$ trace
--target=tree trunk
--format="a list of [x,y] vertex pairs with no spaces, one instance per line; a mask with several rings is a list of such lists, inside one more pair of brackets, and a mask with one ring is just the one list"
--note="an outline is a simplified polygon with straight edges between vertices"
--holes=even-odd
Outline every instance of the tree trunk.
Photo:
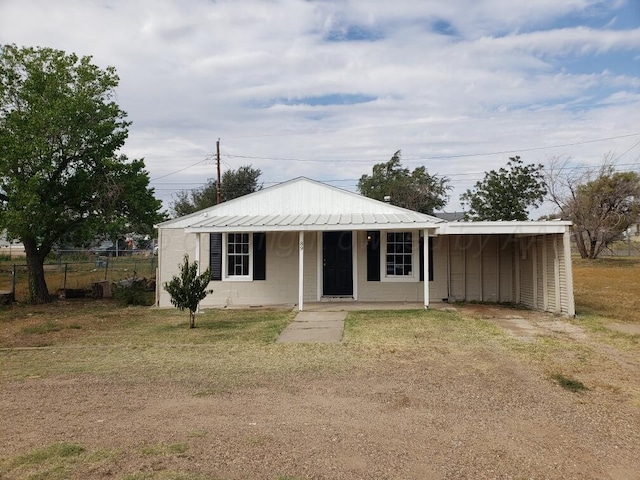
[[191,328],[195,328],[195,311],[190,311],[190,322],[189,327]]
[[575,228],[575,225],[572,229],[574,234],[574,240],[575,238],[577,248],[582,258],[588,258],[588,253],[586,247],[584,238],[583,233],[581,230]]
[[597,256],[596,250],[597,242],[597,238],[595,239],[591,238],[590,241],[590,245],[589,258],[591,259],[595,259]]
[[29,297],[30,302],[39,304],[52,302],[49,293],[44,274],[44,267],[43,269],[44,258],[41,256],[34,239],[26,238],[22,240],[25,248],[28,271]]

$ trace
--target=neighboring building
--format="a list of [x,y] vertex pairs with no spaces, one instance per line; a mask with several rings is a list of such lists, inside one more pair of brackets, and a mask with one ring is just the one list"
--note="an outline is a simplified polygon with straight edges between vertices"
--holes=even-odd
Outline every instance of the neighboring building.
[[455,222],[464,221],[465,217],[465,212],[434,212],[434,216],[440,219],[444,220],[448,222]]
[[431,302],[461,301],[510,302],[545,311],[574,315],[573,285],[569,244],[569,222],[446,222],[435,217],[394,206],[304,178],[298,178],[158,225],[159,243],[157,305],[170,307],[170,296],[160,287],[177,273],[184,254],[198,260],[202,269],[210,267],[215,278],[209,286],[214,291],[201,302],[202,307],[244,306],[294,304],[303,311],[305,303],[322,301],[421,302],[427,308]]

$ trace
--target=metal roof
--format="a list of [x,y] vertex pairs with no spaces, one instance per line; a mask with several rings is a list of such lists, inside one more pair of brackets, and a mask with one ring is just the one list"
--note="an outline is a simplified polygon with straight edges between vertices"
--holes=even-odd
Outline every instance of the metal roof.
[[187,216],[161,223],[158,228],[179,228],[191,232],[252,231],[290,231],[337,230],[348,229],[352,230],[412,228],[433,228],[443,220],[431,216],[385,203],[302,177],[202,210]]
[[305,178],[300,177],[186,216],[160,223],[157,228],[183,229],[188,233],[257,231],[304,231],[433,229],[435,234],[441,235],[462,234],[500,234],[533,235],[567,232],[571,222],[557,221],[449,222],[432,216],[395,206]]
[[309,231],[352,230],[386,229],[409,228],[434,228],[433,223],[422,219],[418,215],[402,214],[376,214],[296,215],[231,216],[203,216],[200,222],[195,222],[184,229],[188,232],[225,231],[253,231],[257,230],[264,231]]

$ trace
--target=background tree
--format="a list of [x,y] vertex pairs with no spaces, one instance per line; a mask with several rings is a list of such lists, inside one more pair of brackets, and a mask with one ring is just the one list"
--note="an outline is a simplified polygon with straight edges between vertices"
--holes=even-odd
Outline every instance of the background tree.
[[198,267],[197,262],[189,263],[189,256],[185,253],[183,263],[180,267],[180,275],[175,275],[170,282],[165,282],[164,287],[171,297],[171,303],[182,311],[187,308],[190,314],[189,321],[189,328],[195,328],[195,317],[200,301],[205,298],[207,294],[212,293],[213,290],[207,290],[207,287],[211,280],[211,274],[209,268],[201,275],[197,275]]
[[[260,169],[255,169],[250,165],[240,167],[236,170],[228,170],[223,173],[221,180],[221,200],[224,202],[259,190],[263,187],[258,182],[259,178],[262,173]],[[205,185],[201,188],[189,191],[184,190],[176,194],[176,199],[172,201],[170,207],[174,217],[179,217],[207,208],[216,204],[217,192],[217,181],[209,179]]]
[[437,209],[444,208],[449,198],[448,192],[451,188],[448,178],[429,174],[424,166],[417,167],[412,173],[408,168],[403,168],[400,161],[402,151],[398,150],[387,163],[374,164],[372,175],[362,175],[359,181],[357,187],[360,194],[383,202],[385,196],[389,196],[391,204],[426,214],[432,214]]
[[546,188],[542,171],[544,166],[532,164],[524,165],[519,156],[509,158],[506,167],[501,168],[497,171],[493,170],[485,174],[484,180],[476,182],[472,190],[467,190],[460,198],[462,205],[467,209],[466,218],[473,221],[503,221],[516,220],[523,221],[528,219],[528,208],[540,206],[544,200]]
[[127,231],[150,231],[154,223],[162,218],[158,212],[161,202],[155,199],[142,160],[129,161],[126,157],[115,155],[127,137],[129,124],[125,119],[126,115],[112,99],[119,80],[112,66],[103,70],[92,64],[90,56],[81,58],[48,48],[19,48],[14,45],[2,45],[0,49],[0,230],[6,228],[9,238],[20,239],[25,247],[29,275],[30,299],[35,302],[50,302],[43,266],[45,258],[56,243],[88,241],[98,234],[107,234],[126,227]]
[[547,183],[550,198],[557,206],[563,219],[571,220],[573,224],[571,228],[579,252],[582,258],[595,259],[614,241],[619,239],[622,233],[640,220],[640,175],[635,172],[616,172],[612,154],[604,157],[601,167],[595,169],[581,170],[568,167],[568,160],[554,159],[547,170]]

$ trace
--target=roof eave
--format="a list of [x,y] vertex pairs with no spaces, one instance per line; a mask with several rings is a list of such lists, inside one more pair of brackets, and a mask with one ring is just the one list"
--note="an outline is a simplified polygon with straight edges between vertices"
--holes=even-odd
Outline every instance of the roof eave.
[[434,229],[438,228],[438,224],[419,222],[400,222],[396,223],[387,223],[383,224],[379,223],[345,224],[321,224],[299,225],[281,225],[223,226],[185,227],[185,232],[189,234],[194,233],[256,232],[297,232],[302,231],[306,232],[341,231],[395,230],[405,230]]

